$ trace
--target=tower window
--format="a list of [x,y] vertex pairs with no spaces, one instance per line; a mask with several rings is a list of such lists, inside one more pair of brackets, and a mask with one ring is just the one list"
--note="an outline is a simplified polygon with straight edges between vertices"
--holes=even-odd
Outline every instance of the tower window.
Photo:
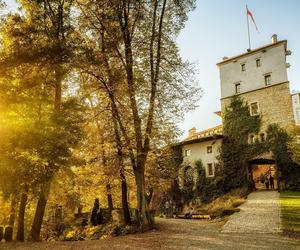
[[254,135],[250,135],[250,139],[249,137],[250,141],[250,144],[253,144],[255,142],[255,138]]
[[207,153],[212,153],[212,146],[207,146]]
[[241,64],[241,69],[242,71],[246,71],[246,64],[244,63],[245,64]]
[[253,102],[255,103],[251,103],[250,106],[250,115],[253,116],[259,115],[259,107],[258,102]]
[[239,94],[241,89],[241,84],[240,83],[236,83],[235,86],[235,94]]
[[265,140],[265,135],[266,134],[262,133],[261,132],[260,137],[261,142],[264,142]]
[[191,154],[191,150],[187,149],[189,150],[185,150],[185,156],[190,156]]
[[270,86],[271,84],[271,75],[269,74],[264,76],[265,84],[266,86]]
[[256,67],[260,67],[261,65],[261,60],[260,59],[256,59]]

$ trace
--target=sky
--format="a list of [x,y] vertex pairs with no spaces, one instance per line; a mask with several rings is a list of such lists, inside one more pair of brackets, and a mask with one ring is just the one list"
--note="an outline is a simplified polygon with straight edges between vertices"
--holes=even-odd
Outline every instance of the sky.
[[[254,26],[250,19],[250,29],[252,49],[271,43],[271,35],[277,34],[279,40],[288,40],[288,49],[292,51],[292,55],[286,59],[292,65],[288,70],[291,91],[296,90],[300,90],[300,34],[299,30],[300,20],[300,0],[197,0],[197,6],[195,10],[189,14],[189,18],[185,27],[178,38],[178,45],[180,49],[180,53],[183,59],[196,63],[198,70],[197,80],[204,93],[202,97],[198,102],[198,108],[191,112],[186,114],[183,121],[179,124],[179,128],[184,132],[183,137],[187,136],[187,130],[195,126],[198,131],[212,127],[221,124],[221,119],[213,113],[220,110],[220,86],[219,73],[216,63],[220,62],[225,55],[229,57],[246,52],[248,45],[246,9],[246,4],[248,5],[248,9],[253,13],[259,32],[256,31]],[[14,0],[6,0],[9,9],[14,9],[16,5]]]
[[185,116],[184,120],[179,126],[184,132],[184,137],[187,136],[187,130],[193,127],[201,130],[221,124],[221,119],[213,113],[220,110],[220,86],[219,73],[216,63],[220,62],[225,55],[229,57],[246,52],[248,47],[247,24],[245,5],[248,4],[248,9],[253,13],[255,21],[259,30],[259,34],[255,29],[253,24],[249,19],[250,25],[251,45],[252,49],[271,43],[271,37],[274,33],[278,35],[278,40],[288,40],[288,49],[292,50],[292,55],[287,57],[287,61],[291,64],[288,74],[291,90],[300,90],[300,0],[198,0],[196,9],[189,15],[189,19],[181,33],[178,39],[178,43],[181,55],[184,59],[197,63],[199,73],[197,77],[200,86],[205,93],[198,103],[199,107]]

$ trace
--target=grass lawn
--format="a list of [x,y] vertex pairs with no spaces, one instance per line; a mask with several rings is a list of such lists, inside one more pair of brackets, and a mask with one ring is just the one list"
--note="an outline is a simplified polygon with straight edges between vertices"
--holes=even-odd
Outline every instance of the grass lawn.
[[285,233],[291,236],[300,237],[300,192],[281,192],[280,195],[280,199],[282,215],[283,228]]

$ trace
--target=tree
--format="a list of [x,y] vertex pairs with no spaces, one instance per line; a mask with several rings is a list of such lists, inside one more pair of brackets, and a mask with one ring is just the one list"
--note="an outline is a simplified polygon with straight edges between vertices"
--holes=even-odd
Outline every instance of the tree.
[[73,1],[33,1],[21,0],[20,3],[23,10],[22,14],[9,15],[3,25],[3,42],[1,50],[1,66],[3,76],[9,76],[8,73],[16,69],[19,75],[14,79],[21,79],[20,86],[9,90],[14,100],[17,89],[25,90],[33,103],[24,102],[24,98],[21,94],[18,101],[24,103],[23,107],[35,110],[29,146],[31,152],[35,152],[37,156],[43,163],[35,175],[40,192],[36,212],[31,231],[32,240],[38,240],[52,180],[59,168],[66,166],[72,155],[71,152],[82,138],[81,127],[84,118],[82,106],[75,98],[62,98],[63,84],[70,71],[69,63],[72,56],[73,40],[68,38],[73,34],[70,19],[70,11]]
[[[167,146],[162,148],[157,148],[150,152],[146,164],[145,178],[146,188],[146,199],[148,207],[154,197],[154,200],[151,207],[156,208],[158,204],[157,203],[163,198],[164,194],[169,193],[170,186],[172,186],[177,178],[177,173],[178,167],[181,162],[181,154],[176,150],[180,149],[176,147]],[[173,193],[169,196],[174,196],[176,201],[176,195],[177,194]]]
[[295,152],[294,149],[294,143],[298,143],[296,138],[291,135],[285,130],[276,124],[269,124],[267,131],[267,143],[270,150],[273,154],[275,159],[279,174],[278,178],[279,184],[279,189],[282,183],[286,189],[295,190],[299,190],[300,186],[299,180],[300,176],[300,166],[297,162],[297,147]]
[[[18,0],[21,10],[5,16],[1,25],[0,73],[0,93],[1,115],[0,127],[1,137],[6,133],[1,126],[7,126],[7,140],[1,142],[0,172],[10,179],[0,183],[1,190],[11,198],[11,207],[14,208],[13,201],[20,200],[17,238],[24,241],[24,222],[27,203],[37,198],[37,204],[31,229],[30,238],[36,241],[40,239],[40,233],[48,198],[55,200],[60,195],[50,195],[51,183],[68,184],[68,196],[74,194],[74,205],[79,199],[80,190],[70,191],[73,181],[62,179],[63,173],[74,172],[74,180],[92,187],[111,185],[116,204],[121,200],[126,222],[130,223],[128,199],[128,192],[135,178],[137,198],[141,226],[151,225],[153,221],[148,212],[148,207],[154,191],[160,187],[160,183],[151,183],[157,175],[164,185],[169,181],[170,165],[162,163],[162,158],[159,150],[174,140],[177,133],[176,123],[186,111],[195,108],[200,92],[193,79],[194,69],[190,63],[181,60],[175,39],[186,22],[188,12],[194,8],[194,1],[157,0],[144,2],[129,0],[119,1],[73,0]],[[75,166],[74,154],[85,159],[86,172],[70,166]],[[80,150],[76,149],[83,137],[83,126],[92,138],[86,138],[84,145]],[[97,180],[88,182],[82,179],[92,173]],[[116,175],[120,181],[121,191],[116,193]],[[86,113],[92,116],[86,125]],[[18,189],[14,190],[13,183],[18,183]],[[112,197],[107,201],[112,208]],[[11,217],[13,221],[14,213],[12,208]],[[79,78],[84,78],[84,83],[80,82]],[[160,167],[159,171],[155,171],[156,166]],[[93,117],[98,119],[95,123]]]
[[[171,122],[178,118],[186,109],[195,107],[195,100],[199,97],[197,89],[191,84],[187,84],[191,68],[189,64],[182,61],[179,56],[175,40],[187,17],[187,13],[194,7],[194,1],[148,1],[144,2],[125,0],[123,1],[105,1],[100,3],[95,1],[78,1],[81,5],[83,10],[89,10],[83,13],[87,20],[97,19],[97,26],[93,21],[88,29],[93,34],[98,34],[105,38],[105,44],[109,44],[110,59],[112,72],[118,72],[127,80],[122,83],[123,95],[121,101],[115,97],[116,92],[109,92],[108,96],[113,106],[114,113],[132,165],[137,187],[137,201],[140,214],[140,221],[142,226],[151,225],[152,221],[149,215],[145,195],[145,166],[151,147],[151,142],[154,137],[154,128],[158,128],[161,122]],[[101,59],[106,61],[104,52]],[[112,80],[107,83],[112,85]],[[181,103],[180,100],[187,100]]]
[[291,134],[291,140],[288,145],[289,151],[291,152],[292,156],[292,160],[299,165],[300,165],[300,126],[296,127],[294,133]]

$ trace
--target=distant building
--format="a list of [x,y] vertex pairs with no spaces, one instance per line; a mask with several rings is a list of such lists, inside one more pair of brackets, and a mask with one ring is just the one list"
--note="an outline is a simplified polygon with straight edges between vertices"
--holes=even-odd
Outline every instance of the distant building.
[[292,94],[292,100],[294,116],[295,122],[297,126],[300,126],[300,93],[296,93]]
[[183,186],[186,181],[191,182],[195,182],[197,176],[196,165],[197,161],[201,160],[204,169],[206,173],[206,177],[215,177],[215,168],[218,161],[217,158],[221,144],[223,136],[222,135],[222,125],[213,128],[199,132],[197,132],[195,128],[189,129],[189,136],[185,140],[181,142],[182,154],[183,161],[179,172],[180,180],[180,185]]
[[[250,135],[249,144],[255,140],[264,141],[267,135],[266,131],[269,124],[277,123],[280,127],[289,130],[295,126],[300,124],[300,97],[299,93],[291,96],[288,82],[287,69],[290,65],[286,61],[286,57],[292,53],[287,48],[287,40],[277,41],[277,35],[273,35],[271,44],[264,46],[230,58],[224,57],[222,61],[217,64],[220,72],[221,96],[221,111],[215,113],[218,115],[224,113],[226,106],[230,103],[231,97],[237,95],[247,102],[250,108],[250,114],[253,116],[261,116],[262,122],[261,131],[256,135]],[[219,148],[222,142],[222,125],[199,132],[194,128],[190,129],[188,137],[180,143],[182,150],[182,155],[183,161],[180,168],[181,185],[185,185],[185,180],[191,181],[191,179],[195,182],[197,177],[196,162],[201,159],[206,172],[206,177],[214,177],[215,173],[215,167],[218,163]],[[276,169],[275,161],[270,153],[266,153],[249,162],[249,170],[254,179],[257,179],[257,174],[263,172],[267,175],[275,175]]]

